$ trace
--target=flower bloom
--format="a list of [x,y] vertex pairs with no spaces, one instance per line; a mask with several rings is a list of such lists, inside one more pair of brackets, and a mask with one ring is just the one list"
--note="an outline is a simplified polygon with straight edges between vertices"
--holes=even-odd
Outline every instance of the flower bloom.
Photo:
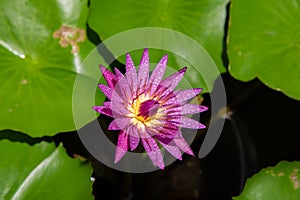
[[94,106],[93,109],[100,113],[114,118],[107,129],[112,130],[120,130],[117,145],[115,159],[115,163],[119,161],[129,149],[132,151],[136,149],[140,142],[141,142],[146,152],[152,161],[154,165],[162,169],[164,168],[163,158],[158,143],[168,151],[175,157],[180,160],[182,159],[182,152],[192,155],[194,155],[191,149],[183,137],[180,128],[201,129],[205,128],[204,125],[190,118],[186,117],[187,114],[192,114],[206,111],[207,107],[195,104],[189,104],[188,101],[200,93],[202,89],[199,88],[173,91],[182,78],[187,69],[186,67],[163,80],[163,76],[167,65],[167,55],[164,56],[153,71],[149,76],[149,60],[148,49],[145,49],[140,62],[138,73],[129,54],[126,54],[126,75],[124,75],[115,67],[115,74],[110,71],[106,68],[100,65],[100,69],[108,85],[99,84],[99,87],[110,101],[104,102],[104,106]]

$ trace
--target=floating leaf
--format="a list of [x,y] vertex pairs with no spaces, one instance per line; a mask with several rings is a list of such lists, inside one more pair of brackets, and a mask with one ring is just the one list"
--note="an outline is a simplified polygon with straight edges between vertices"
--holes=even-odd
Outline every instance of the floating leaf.
[[[94,47],[86,38],[85,29],[88,9],[87,4],[87,0],[45,1],[33,0],[0,0],[0,5],[2,9],[0,16],[0,92],[1,99],[0,104],[0,129],[11,129],[28,133],[34,137],[45,135],[52,135],[58,132],[73,130],[75,129],[72,113],[72,94],[73,86],[76,75],[81,76],[86,79],[86,82],[91,82],[89,74],[80,64],[83,60]],[[89,109],[94,103],[89,104],[83,100],[81,104],[86,105],[85,109]],[[81,90],[83,93],[90,88],[82,86]],[[99,57],[102,61],[95,65],[96,69],[98,64],[103,63],[103,60]],[[98,100],[105,97],[97,95]],[[94,81],[95,86],[98,81]]]
[[92,199],[92,183],[90,180],[91,172],[91,168],[88,163],[84,163],[78,159],[73,159],[67,156],[65,150],[61,145],[56,148],[54,144],[44,142],[31,146],[25,144],[12,142],[5,140],[0,140],[0,155],[1,159],[0,168],[0,174],[1,178],[0,183],[0,199],[22,199],[26,200],[37,199],[62,199],[66,200],[81,199]]
[[285,1],[275,1],[269,0],[259,1],[233,0],[231,4],[228,43],[228,49],[230,64],[229,70],[232,75],[239,80],[248,81],[257,77],[268,86],[272,88],[280,91],[293,98],[300,100],[300,50],[300,12],[299,1],[295,0]]
[[274,167],[269,167],[262,170],[257,174],[247,180],[246,185],[243,191],[239,197],[233,198],[236,200],[281,200],[283,199],[296,200],[300,199],[300,162],[291,162],[283,161],[279,163]]
[[[155,1],[136,1],[132,0],[106,1],[98,1],[92,0],[90,13],[88,21],[90,26],[98,33],[108,48],[115,55],[119,56],[118,53],[111,44],[105,43],[105,40],[123,31],[146,27],[160,27],[181,32],[202,45],[212,58],[217,65],[220,72],[216,73],[205,73],[204,71],[213,71],[218,69],[210,69],[216,67],[215,64],[206,61],[208,56],[205,52],[196,52],[194,43],[189,43],[183,39],[181,35],[171,31],[166,33],[146,28],[137,33],[132,34],[132,36],[118,42],[118,48],[128,47],[126,51],[137,50],[136,53],[130,52],[133,56],[135,63],[138,64],[143,48],[148,47],[150,52],[151,62],[157,63],[164,53],[169,53],[169,59],[168,65],[177,70],[185,66],[189,66],[186,75],[192,87],[204,87],[204,91],[211,90],[214,80],[219,73],[225,71],[221,58],[222,50],[222,45],[226,12],[225,8],[228,1],[224,0],[182,1],[184,0],[172,1],[165,1],[161,0]],[[196,63],[190,63],[191,56],[198,59]],[[142,46],[134,46],[141,41]],[[120,60],[123,61],[125,57],[121,57]]]

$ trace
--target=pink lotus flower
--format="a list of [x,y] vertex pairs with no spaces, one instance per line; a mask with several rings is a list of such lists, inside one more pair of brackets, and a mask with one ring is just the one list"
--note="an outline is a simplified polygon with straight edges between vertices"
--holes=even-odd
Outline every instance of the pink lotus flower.
[[149,78],[149,60],[148,49],[145,49],[137,72],[133,62],[129,54],[126,54],[126,75],[124,75],[115,67],[115,75],[106,68],[100,65],[101,71],[108,85],[99,84],[99,87],[110,101],[104,102],[104,106],[95,106],[92,108],[98,112],[114,118],[108,128],[110,130],[120,130],[117,145],[115,159],[115,163],[119,161],[129,149],[132,151],[136,149],[140,141],[154,165],[162,169],[164,168],[163,158],[157,142],[175,157],[180,160],[182,159],[182,151],[190,155],[194,155],[191,149],[182,136],[180,127],[195,129],[202,129],[206,127],[197,121],[186,117],[187,114],[192,114],[206,111],[207,107],[195,104],[189,104],[188,101],[200,93],[202,89],[199,88],[173,91],[182,78],[187,69],[186,67],[180,70],[166,79],[162,80],[167,64],[167,54],[162,58]]

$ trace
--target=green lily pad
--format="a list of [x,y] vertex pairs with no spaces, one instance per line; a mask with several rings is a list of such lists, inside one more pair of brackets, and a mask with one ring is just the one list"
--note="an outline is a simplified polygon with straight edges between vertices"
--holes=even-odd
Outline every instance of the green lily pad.
[[[86,25],[85,25],[88,12],[87,0],[46,1],[32,0],[0,0],[0,6],[2,10],[0,14],[0,92],[1,99],[0,104],[0,129],[11,129],[27,133],[34,137],[46,135],[52,135],[58,132],[69,131],[75,129],[72,113],[72,91],[76,75],[81,76],[88,82],[92,81],[89,72],[82,68],[80,64],[88,54],[95,46],[87,40],[85,32]],[[81,87],[83,92],[89,88]],[[104,96],[98,95],[99,101]],[[82,105],[88,104],[83,101]],[[89,104],[88,109],[93,106]]]
[[285,1],[275,1],[269,0],[259,1],[233,0],[231,3],[228,42],[228,51],[230,63],[229,69],[231,74],[239,80],[248,81],[257,77],[268,86],[272,88],[280,91],[293,98],[300,100],[300,92],[299,88],[300,84],[300,12],[299,1],[295,0]]
[[247,180],[246,185],[243,191],[240,196],[232,199],[239,200],[281,200],[285,199],[292,200],[296,200],[300,199],[300,162],[292,162],[282,161],[274,167],[269,167],[262,170],[257,174]]
[[93,199],[92,192],[92,183],[90,180],[91,172],[91,168],[88,163],[84,163],[78,159],[73,159],[67,156],[65,150],[61,145],[56,148],[54,144],[44,142],[31,146],[25,144],[12,142],[5,140],[0,140],[0,154],[1,158],[0,169],[0,174],[1,178],[0,183],[0,199],[26,199],[30,200],[35,199],[62,199],[66,200],[83,199]]
[[[91,0],[90,13],[88,20],[89,25],[99,34],[104,43],[108,48],[120,61],[124,61],[124,56],[120,58],[118,53],[110,42],[106,43],[106,40],[114,36],[121,38],[118,34],[128,30],[141,29],[124,39],[118,41],[119,48],[124,48],[131,52],[134,61],[137,65],[141,56],[143,48],[149,47],[150,61],[156,64],[165,53],[169,53],[169,60],[168,65],[176,70],[188,65],[188,71],[185,75],[193,87],[204,87],[204,91],[208,91],[212,89],[213,80],[222,72],[226,71],[222,63],[221,55],[222,53],[222,44],[224,33],[224,25],[225,21],[227,0],[222,0],[184,1],[185,0],[171,1],[158,0],[156,1],[136,1],[132,0],[106,1],[99,1]],[[201,44],[213,59],[218,68],[213,64],[206,62],[208,55],[204,53],[197,52],[193,42],[189,42],[178,33],[172,31],[177,31],[186,35],[197,43]],[[165,33],[160,30],[148,29],[145,27],[154,27],[165,28]],[[210,68],[215,68],[219,73],[207,73],[202,71],[216,70]],[[197,58],[197,63],[190,62],[190,56]],[[170,32],[166,31],[168,28]],[[138,43],[143,45],[137,45]]]

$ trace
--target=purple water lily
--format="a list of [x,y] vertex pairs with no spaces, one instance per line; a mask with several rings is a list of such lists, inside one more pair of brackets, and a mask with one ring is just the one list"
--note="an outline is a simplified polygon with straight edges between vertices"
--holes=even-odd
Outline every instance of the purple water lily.
[[115,75],[105,67],[101,66],[99,67],[108,85],[99,84],[99,87],[110,101],[104,102],[104,106],[94,106],[93,109],[100,113],[114,118],[108,128],[110,130],[120,130],[117,145],[115,159],[115,163],[119,161],[129,149],[132,151],[136,149],[140,142],[141,142],[146,152],[152,161],[154,165],[162,169],[164,168],[163,158],[158,143],[168,151],[175,157],[181,161],[183,152],[194,156],[193,152],[185,140],[182,136],[180,128],[201,129],[205,128],[204,125],[190,118],[186,117],[187,114],[192,114],[206,111],[207,107],[195,104],[188,103],[189,100],[197,95],[201,92],[200,88],[173,91],[182,78],[187,69],[186,67],[163,80],[163,76],[167,65],[167,54],[162,58],[149,77],[149,60],[148,49],[144,49],[139,68],[137,72],[133,62],[129,54],[126,54],[126,75],[124,75],[115,67]]

